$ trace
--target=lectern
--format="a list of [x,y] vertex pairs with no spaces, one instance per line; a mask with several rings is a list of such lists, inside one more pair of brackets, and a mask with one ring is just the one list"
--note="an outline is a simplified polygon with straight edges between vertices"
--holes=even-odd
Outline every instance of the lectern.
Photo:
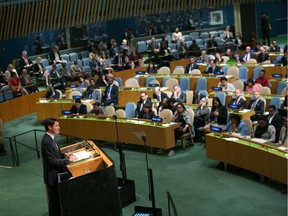
[[73,177],[68,179],[64,180],[59,177],[59,193],[62,212],[62,216],[84,216],[90,216],[122,215],[120,197],[119,197],[116,174],[113,161],[99,148],[95,144],[93,141],[85,141],[76,143],[60,149],[64,153],[71,153],[77,156],[78,160],[66,166]]

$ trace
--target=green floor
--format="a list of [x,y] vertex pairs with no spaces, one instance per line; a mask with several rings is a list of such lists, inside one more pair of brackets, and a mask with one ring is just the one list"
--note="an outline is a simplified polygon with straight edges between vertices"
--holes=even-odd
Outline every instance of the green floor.
[[[255,174],[245,171],[237,172],[236,170],[227,172],[216,169],[217,161],[214,161],[206,159],[204,144],[196,143],[195,147],[190,147],[185,150],[180,148],[176,150],[176,154],[172,158],[165,155],[148,154],[149,167],[153,169],[155,193],[156,199],[156,207],[162,208],[163,216],[168,215],[167,204],[166,191],[170,191],[176,205],[179,216],[190,216],[194,215],[201,216],[250,216],[267,216],[272,215],[283,216],[287,215],[287,196],[280,193],[284,186],[274,181],[260,182],[259,177]],[[0,215],[7,216],[44,216],[48,215],[46,196],[43,181],[41,160],[37,159],[36,153],[19,146],[20,167],[0,168],[0,204]],[[123,213],[124,216],[131,216],[135,205],[146,206],[152,206],[148,198],[148,188],[146,170],[145,155],[142,148],[127,146],[123,148],[126,156],[128,179],[135,180],[137,201],[124,208]],[[41,122],[37,122],[35,113],[4,124],[4,136],[8,137],[33,129],[42,129]],[[113,150],[113,144],[101,144],[102,148],[114,161],[116,166],[117,176],[121,176],[119,169],[119,160],[118,153]],[[8,154],[0,157],[0,166],[11,166],[12,164],[9,145],[6,139],[5,144]],[[34,145],[34,134],[29,134],[22,137],[20,141],[30,145]],[[38,137],[40,141],[43,134],[39,132]]]

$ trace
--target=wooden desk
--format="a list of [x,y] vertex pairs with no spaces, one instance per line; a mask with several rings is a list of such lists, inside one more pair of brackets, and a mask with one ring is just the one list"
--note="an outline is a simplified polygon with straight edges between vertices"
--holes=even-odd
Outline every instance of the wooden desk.
[[287,185],[287,151],[285,157],[285,152],[281,151],[258,144],[250,140],[246,139],[240,139],[236,141],[228,141],[215,133],[211,133],[206,135],[206,157],[212,159],[224,162],[225,163],[237,166],[257,173],[271,178],[283,183]]
[[[36,103],[36,108],[37,120],[43,120],[47,118],[57,118],[62,115],[62,110],[70,110],[71,108],[75,103],[76,102],[72,99],[51,99],[53,100],[47,99],[38,99],[38,100]],[[93,104],[95,102],[92,100],[87,100],[88,104],[89,103]],[[82,99],[82,103],[85,103],[86,101]]]
[[229,113],[230,115],[235,114],[239,116],[240,116],[241,119],[250,119],[251,116],[255,115],[255,111],[250,110],[246,111],[247,110],[240,111],[236,111],[230,110]]
[[[120,142],[134,144],[143,146],[144,142],[140,136],[145,135],[147,140],[146,143],[147,146],[152,147],[164,149],[169,149],[175,147],[174,129],[179,127],[179,125],[174,123],[167,124],[163,124],[160,126],[155,125],[149,121],[134,119],[124,119],[118,118],[116,123],[113,118],[101,118],[85,116],[87,117],[85,119],[83,115],[82,118],[70,118],[60,117],[59,119],[61,127],[61,134],[82,138],[86,139],[86,138],[98,140],[104,140],[114,142]],[[117,133],[119,137],[117,139]]]

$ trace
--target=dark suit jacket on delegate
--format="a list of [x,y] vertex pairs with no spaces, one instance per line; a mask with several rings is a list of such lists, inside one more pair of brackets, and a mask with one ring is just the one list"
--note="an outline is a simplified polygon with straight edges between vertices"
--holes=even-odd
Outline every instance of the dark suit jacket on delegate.
[[[112,86],[112,88],[110,94],[110,99],[112,104],[113,101],[114,105],[116,105],[118,104],[118,96],[119,90],[118,85],[117,87],[114,83]],[[103,98],[105,101],[107,97],[108,99],[108,96],[110,85],[106,87]]]
[[238,109],[245,109],[246,105],[246,101],[242,98],[240,98],[239,102],[238,100],[236,104],[233,103],[236,101],[236,98],[233,98],[230,103],[230,105],[236,105],[240,108]]
[[[176,98],[174,99],[178,102],[185,103],[186,101],[186,94],[185,93],[181,91],[180,94],[176,100]],[[173,92],[171,98],[174,98],[174,95]]]
[[[53,64],[53,61],[56,60],[55,54],[54,50],[51,50],[49,55],[50,57],[50,64]],[[61,56],[59,52],[57,52],[59,56],[60,61],[61,60]]]
[[[264,103],[263,101],[259,99],[255,107],[254,108],[254,112],[255,110],[256,114],[263,114],[264,110]],[[254,103],[255,99],[252,99],[249,104],[247,108],[247,109],[251,109],[252,104]]]
[[[272,125],[275,127],[276,131],[276,141],[278,141],[281,129],[283,125],[283,121],[282,116],[278,115],[280,114],[275,114],[274,118],[272,119],[271,124]],[[268,118],[269,120],[269,115]]]
[[188,74],[189,72],[190,71],[194,69],[199,69],[199,67],[197,63],[194,63],[192,67],[192,69],[190,69],[191,65],[192,64],[188,64],[186,67],[185,73]]
[[87,114],[87,108],[85,104],[81,104],[79,111],[74,104],[70,110],[73,114],[78,114],[76,113],[81,114]]
[[[167,94],[163,92],[160,92],[161,97],[161,101],[157,101],[160,102],[162,102],[164,98],[168,98]],[[154,92],[153,95],[153,99],[157,99],[157,96]]]
[[140,111],[142,102],[140,99],[137,103],[137,106],[135,111],[135,115],[139,117],[139,118],[143,118],[142,117],[144,113],[143,114],[143,108],[147,106],[149,107],[150,105],[152,108],[152,103],[151,98],[148,97],[143,105],[142,110],[142,111]]
[[65,165],[69,164],[69,160],[65,159],[65,155],[61,153],[59,148],[52,138],[51,136],[46,133],[44,134],[42,141],[42,149],[41,147],[43,165],[44,179],[44,183],[49,185],[53,185],[57,184],[57,174],[60,173],[65,172]]
[[263,62],[267,60],[269,60],[269,55],[266,53],[262,54],[264,53],[260,53],[257,58],[257,62]]
[[[245,58],[246,54],[247,53],[245,53],[241,56],[244,61],[247,60]],[[250,58],[251,58],[255,59],[255,55],[252,53],[250,53]]]
[[[24,69],[24,67],[26,64],[23,58],[20,58],[18,62],[20,70]],[[28,57],[27,59],[29,64],[32,64],[32,62]]]
[[211,73],[211,74],[216,72],[220,72],[221,70],[222,69],[218,66],[215,66],[214,71],[213,71],[212,67],[209,67],[207,71],[207,73]]

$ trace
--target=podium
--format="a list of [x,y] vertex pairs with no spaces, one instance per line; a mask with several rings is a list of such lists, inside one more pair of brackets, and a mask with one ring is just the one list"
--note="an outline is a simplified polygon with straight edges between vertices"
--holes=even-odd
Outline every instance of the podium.
[[121,204],[118,189],[115,168],[113,161],[99,148],[91,141],[83,141],[61,148],[61,153],[74,153],[79,159],[81,159],[66,166],[72,175],[72,178],[64,180],[60,178],[58,182],[60,202],[63,216],[78,216],[82,215],[89,216],[122,215]]

